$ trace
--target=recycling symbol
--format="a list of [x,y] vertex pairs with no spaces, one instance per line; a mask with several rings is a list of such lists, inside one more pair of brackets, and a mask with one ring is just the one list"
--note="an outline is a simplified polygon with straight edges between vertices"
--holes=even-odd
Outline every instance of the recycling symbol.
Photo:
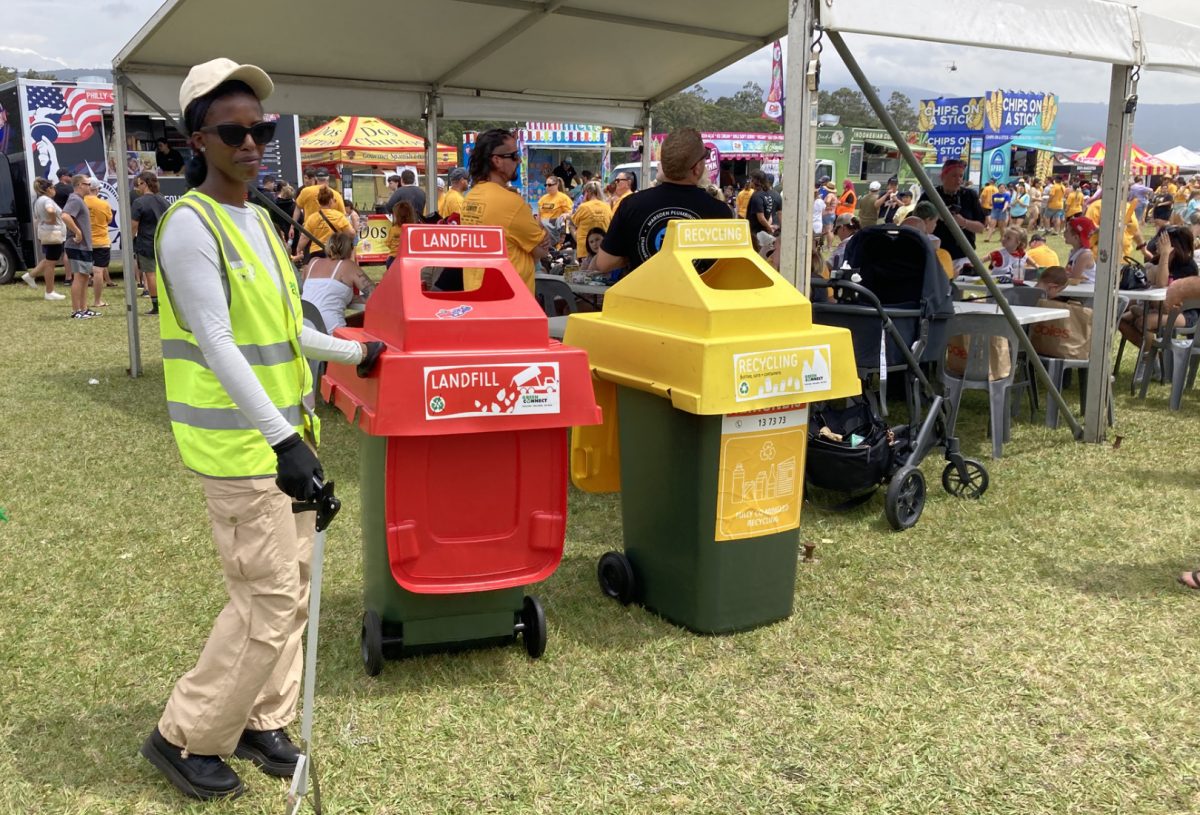
[[440,413],[445,409],[446,405],[445,400],[440,396],[435,396],[430,400],[429,405],[430,411],[435,414]]
[[744,396],[748,394],[750,389],[747,381],[742,381],[739,386],[739,393]]
[[773,442],[768,441],[760,448],[760,458],[764,461],[771,461],[776,457],[777,451]]

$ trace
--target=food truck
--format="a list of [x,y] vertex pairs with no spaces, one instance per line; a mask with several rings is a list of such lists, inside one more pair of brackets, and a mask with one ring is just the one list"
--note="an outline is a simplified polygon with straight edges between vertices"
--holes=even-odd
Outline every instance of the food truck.
[[[611,131],[604,126],[575,123],[527,122],[517,132],[517,147],[521,157],[518,177],[513,183],[536,212],[538,199],[545,194],[545,180],[559,164],[568,159],[577,174],[589,169],[597,179],[607,178],[611,169]],[[463,133],[463,166],[467,167],[477,134],[473,130]],[[563,190],[569,194],[578,193],[578,185],[573,191]]]
[[[890,177],[896,177],[902,186],[907,186],[915,179],[901,155],[899,149],[886,130],[875,128],[821,125],[817,131],[817,165],[815,178],[828,177],[841,189],[841,180],[848,178],[853,181],[858,195],[867,192],[870,183],[876,181],[884,186]],[[918,134],[908,133],[905,139],[919,160],[926,161],[934,151],[927,145],[918,142]]]
[[[155,156],[156,139],[163,137],[186,158],[191,153],[184,139],[160,116],[126,115],[127,144],[115,145],[112,123],[113,87],[98,77],[93,81],[57,81],[18,78],[0,86],[0,167],[5,177],[0,183],[0,283],[10,282],[15,274],[36,264],[33,230],[31,224],[34,178],[41,177],[56,182],[59,169],[101,180],[101,195],[111,206],[115,215],[109,227],[114,253],[120,248],[118,211],[131,196],[117,191],[117,160],[126,161],[131,178],[146,169],[160,173],[160,192],[171,202],[187,190],[182,175],[165,175],[158,171]],[[279,116],[275,140],[267,145],[259,176],[271,175],[297,185],[300,174],[297,119],[290,116]]]

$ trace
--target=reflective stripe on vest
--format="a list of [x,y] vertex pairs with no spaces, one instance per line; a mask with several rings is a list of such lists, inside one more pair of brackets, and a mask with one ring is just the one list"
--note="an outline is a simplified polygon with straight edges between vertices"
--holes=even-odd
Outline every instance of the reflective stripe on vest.
[[[156,239],[160,241],[172,216],[182,207],[190,209],[213,236],[218,250],[234,342],[273,404],[295,431],[316,443],[319,439],[319,423],[314,412],[315,400],[310,369],[300,349],[299,336],[303,323],[299,292],[291,261],[268,220],[250,204],[256,222],[271,250],[269,257],[258,257],[241,229],[219,203],[193,189],[175,203],[162,218]],[[169,418],[181,455],[188,467],[208,477],[231,478],[273,475],[276,467],[275,455],[259,430],[250,424],[212,372],[192,332],[178,321],[171,299],[170,279],[186,270],[166,268],[159,251],[160,277],[167,285],[160,287],[160,327]],[[270,264],[278,271],[284,287],[281,293]]]

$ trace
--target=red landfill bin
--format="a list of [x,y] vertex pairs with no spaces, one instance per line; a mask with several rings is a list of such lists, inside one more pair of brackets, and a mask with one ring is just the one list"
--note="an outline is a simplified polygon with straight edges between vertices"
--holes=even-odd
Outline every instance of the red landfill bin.
[[[388,345],[369,379],[359,379],[353,366],[329,364],[321,393],[362,431],[360,464],[362,499],[364,584],[363,661],[368,675],[378,675],[387,656],[512,642],[520,634],[531,657],[541,655],[545,645],[545,619],[537,598],[524,595],[523,587],[549,577],[561,560],[565,531],[568,457],[566,428],[600,423],[586,352],[549,339],[547,317],[508,260],[502,228],[447,225],[405,225],[397,258],[367,303],[363,327],[338,329],[337,335],[359,341],[381,341]],[[420,271],[427,266],[485,268],[481,287],[469,292],[422,292]]]

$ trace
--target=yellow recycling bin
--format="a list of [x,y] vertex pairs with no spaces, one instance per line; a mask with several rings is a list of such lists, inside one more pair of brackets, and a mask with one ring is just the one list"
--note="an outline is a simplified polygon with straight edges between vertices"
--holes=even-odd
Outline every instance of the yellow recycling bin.
[[571,472],[575,486],[590,492],[622,492],[624,551],[604,554],[597,569],[601,590],[624,603],[636,601],[676,623],[701,633],[735,632],[788,617],[792,608],[807,435],[807,403],[857,395],[861,392],[848,330],[812,324],[811,303],[752,250],[748,222],[683,220],[669,223],[661,251],[608,291],[602,312],[569,316],[564,342],[587,350],[605,423],[572,431]]

